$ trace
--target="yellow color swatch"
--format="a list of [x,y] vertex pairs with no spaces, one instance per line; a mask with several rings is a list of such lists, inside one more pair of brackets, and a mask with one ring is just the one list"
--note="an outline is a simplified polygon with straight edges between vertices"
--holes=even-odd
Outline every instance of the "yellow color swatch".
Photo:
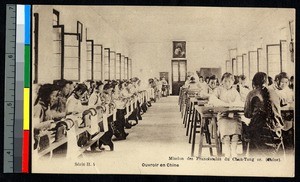
[[30,88],[24,88],[24,100],[23,105],[24,103],[23,108],[23,130],[29,130],[29,121],[30,111],[29,113],[30,109],[30,101],[29,103],[30,97]]

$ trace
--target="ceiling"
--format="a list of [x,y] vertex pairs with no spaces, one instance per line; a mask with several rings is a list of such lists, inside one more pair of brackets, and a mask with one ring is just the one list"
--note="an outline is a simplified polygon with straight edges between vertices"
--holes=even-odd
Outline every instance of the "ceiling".
[[160,42],[176,40],[196,41],[229,41],[236,40],[245,35],[250,31],[264,23],[271,21],[276,21],[280,16],[277,11],[287,12],[287,9],[249,8],[227,8],[205,7],[145,7],[137,6],[133,7],[127,6],[96,6],[91,8],[100,16],[125,39],[130,43],[139,43]]

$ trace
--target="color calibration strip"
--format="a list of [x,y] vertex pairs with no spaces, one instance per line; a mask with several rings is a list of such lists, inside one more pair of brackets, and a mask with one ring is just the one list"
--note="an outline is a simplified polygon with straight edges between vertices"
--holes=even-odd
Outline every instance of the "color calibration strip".
[[15,123],[14,130],[15,128],[14,137],[15,137],[14,144],[14,172],[18,172],[27,173],[29,172],[29,126],[30,104],[30,33],[31,5],[17,5],[17,18],[16,41],[16,81],[15,90],[16,94],[15,101]]
[[29,132],[30,112],[30,62],[31,54],[30,50],[31,50],[30,44],[31,34],[31,6],[29,5],[25,5],[24,18],[25,16],[25,30],[24,35],[25,35],[24,56],[24,93],[23,118],[23,140],[22,161],[22,172],[24,173],[28,173],[29,171],[29,149],[30,145],[29,140]]

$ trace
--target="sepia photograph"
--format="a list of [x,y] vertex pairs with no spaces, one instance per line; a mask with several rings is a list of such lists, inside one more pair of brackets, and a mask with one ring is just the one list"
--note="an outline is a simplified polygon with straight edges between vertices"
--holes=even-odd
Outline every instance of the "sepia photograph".
[[295,9],[281,8],[260,8],[152,6],[95,6],[63,5],[32,5],[31,104],[31,145],[31,173],[96,174],[178,175],[290,177],[295,177]]

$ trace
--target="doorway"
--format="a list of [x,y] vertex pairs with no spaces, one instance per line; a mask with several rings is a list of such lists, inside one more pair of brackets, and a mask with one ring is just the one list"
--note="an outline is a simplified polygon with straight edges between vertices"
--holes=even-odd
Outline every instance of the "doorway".
[[187,61],[185,60],[172,60],[172,65],[171,63],[172,71],[172,95],[179,95],[179,93],[180,87],[184,85],[186,79],[187,73]]

